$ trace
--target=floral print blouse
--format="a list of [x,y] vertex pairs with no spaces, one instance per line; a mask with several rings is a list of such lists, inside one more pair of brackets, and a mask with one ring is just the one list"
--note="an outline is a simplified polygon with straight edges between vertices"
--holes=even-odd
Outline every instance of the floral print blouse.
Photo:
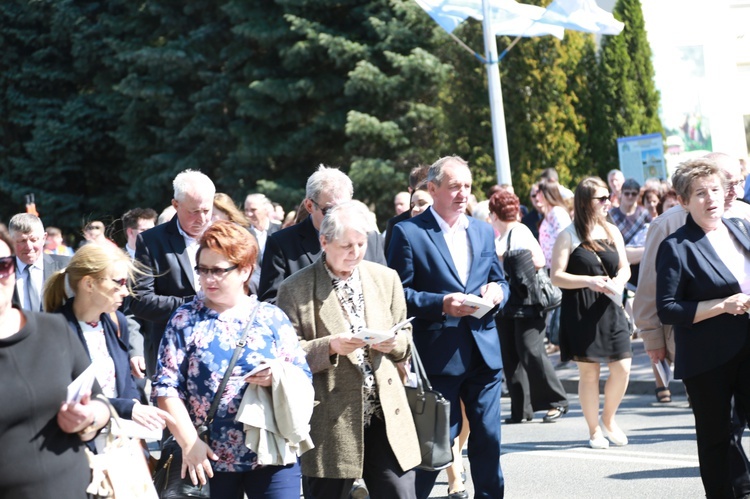
[[551,266],[552,251],[556,240],[558,236],[567,226],[571,224],[571,219],[567,211],[563,208],[558,206],[554,206],[549,211],[541,223],[539,229],[539,242],[543,252],[546,262],[545,266],[548,270]]
[[289,362],[304,370],[310,380],[312,376],[293,326],[282,310],[271,304],[258,302],[256,295],[249,297],[241,304],[221,313],[207,307],[200,292],[196,299],[178,308],[169,320],[159,350],[156,380],[153,386],[153,397],[178,397],[186,402],[187,409],[195,426],[204,422],[222,378],[253,309],[259,306],[245,347],[232,372],[210,429],[210,445],[219,458],[213,465],[215,472],[240,472],[249,471],[256,467],[256,455],[246,445],[242,424],[234,421],[247,385],[243,380],[243,376],[258,365],[263,358],[274,358]]

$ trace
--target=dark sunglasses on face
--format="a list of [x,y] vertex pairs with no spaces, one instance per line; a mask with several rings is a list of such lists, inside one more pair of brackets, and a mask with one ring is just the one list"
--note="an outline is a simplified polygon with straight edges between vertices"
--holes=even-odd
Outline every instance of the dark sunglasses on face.
[[199,274],[200,277],[207,277],[210,275],[218,279],[223,278],[227,274],[232,271],[238,268],[237,264],[226,268],[210,268],[198,266],[195,267],[195,271]]
[[316,201],[311,199],[311,201],[323,215],[323,216],[327,216],[326,215],[331,208],[334,208],[331,206],[321,207]]
[[592,199],[597,200],[602,204],[608,201],[610,201],[610,199],[609,195],[603,195],[605,196],[595,197]]
[[622,194],[627,197],[633,197],[638,195],[638,192],[636,191],[624,191]]
[[0,258],[0,278],[4,279],[11,275],[11,274],[15,272],[16,261],[14,256],[9,256]]
[[128,280],[127,278],[123,278],[121,279],[109,279],[114,283],[120,288],[127,286]]

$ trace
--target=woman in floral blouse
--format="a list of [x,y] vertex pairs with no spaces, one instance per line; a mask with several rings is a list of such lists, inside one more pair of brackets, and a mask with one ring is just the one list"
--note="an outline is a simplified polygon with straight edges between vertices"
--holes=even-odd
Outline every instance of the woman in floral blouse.
[[[286,466],[258,466],[256,454],[246,447],[242,424],[234,420],[248,382],[271,387],[271,371],[266,369],[244,380],[244,376],[267,358],[279,359],[299,367],[311,378],[310,371],[295,331],[286,315],[274,305],[259,302],[256,296],[247,296],[247,287],[258,252],[258,245],[248,231],[232,222],[216,220],[202,236],[196,260],[201,289],[195,300],[178,308],[170,320],[160,346],[156,381],[152,387],[159,406],[171,413],[177,422],[169,427],[183,451],[183,474],[187,473],[194,483],[210,481],[212,498],[242,497],[243,490],[249,497],[263,497],[279,499],[299,499],[300,472],[298,464]],[[210,447],[199,438],[195,427],[203,424],[237,343],[241,338],[253,310],[259,306],[245,346],[230,377],[209,432]]]

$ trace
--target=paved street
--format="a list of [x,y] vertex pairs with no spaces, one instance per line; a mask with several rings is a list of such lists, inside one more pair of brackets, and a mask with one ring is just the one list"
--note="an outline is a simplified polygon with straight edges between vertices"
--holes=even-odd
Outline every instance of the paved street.
[[[634,341],[634,357],[631,383],[617,419],[618,423],[628,436],[631,443],[627,447],[592,450],[587,445],[588,435],[576,394],[577,371],[575,367],[558,371],[570,396],[571,411],[555,424],[541,424],[542,413],[537,413],[537,419],[529,423],[502,426],[503,452],[501,460],[506,480],[506,499],[523,499],[556,497],[588,499],[611,498],[660,498],[701,498],[703,494],[699,473],[692,414],[687,404],[681,382],[672,383],[673,403],[658,404],[653,394],[653,380],[648,360],[639,341]],[[442,471],[430,498],[443,498],[447,496],[447,477]],[[503,415],[509,414],[509,400],[503,398]],[[470,476],[467,486],[471,498],[473,493]],[[558,362],[557,356],[551,356],[554,365]],[[606,378],[606,368],[602,369],[602,378]],[[464,464],[468,465],[464,450]]]
[[[554,496],[568,498],[697,498],[703,496],[699,475],[692,416],[683,397],[670,404],[657,404],[652,395],[629,395],[625,399],[617,422],[628,435],[630,443],[627,447],[593,450],[587,447],[587,432],[576,396],[571,396],[571,411],[555,424],[541,424],[541,412],[537,420],[519,425],[503,425],[503,455],[501,460],[506,480],[506,498],[548,498]],[[445,472],[441,474],[430,498],[446,498],[447,482]],[[509,402],[503,398],[503,413],[508,414]],[[470,477],[468,487],[473,498]]]

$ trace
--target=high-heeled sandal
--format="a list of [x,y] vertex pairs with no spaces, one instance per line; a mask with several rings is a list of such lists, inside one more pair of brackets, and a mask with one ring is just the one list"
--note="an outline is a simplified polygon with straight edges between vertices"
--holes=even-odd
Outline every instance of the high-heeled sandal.
[[668,387],[657,387],[655,390],[656,398],[659,403],[668,403],[672,402],[671,393]]
[[543,423],[552,423],[554,422],[568,412],[569,408],[568,406],[563,406],[559,407],[555,407],[543,417]]

